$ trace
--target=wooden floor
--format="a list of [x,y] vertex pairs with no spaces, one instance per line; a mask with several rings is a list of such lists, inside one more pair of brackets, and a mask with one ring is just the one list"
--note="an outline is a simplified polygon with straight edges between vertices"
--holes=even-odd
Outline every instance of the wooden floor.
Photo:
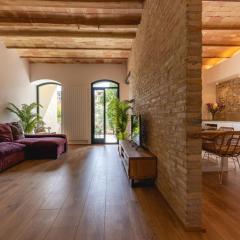
[[155,187],[131,189],[120,161],[117,154],[116,146],[106,145],[108,146],[97,146],[71,147],[69,152],[58,160],[27,161],[12,168],[0,175],[0,240],[72,240],[76,239],[87,240],[149,240],[153,239],[168,240],[197,240],[201,239],[208,240],[235,240],[240,239],[240,174],[232,172],[225,180],[225,185],[219,186],[216,175],[204,175],[203,197],[204,211],[203,218],[207,233],[189,233],[184,231],[181,225],[168,207]]

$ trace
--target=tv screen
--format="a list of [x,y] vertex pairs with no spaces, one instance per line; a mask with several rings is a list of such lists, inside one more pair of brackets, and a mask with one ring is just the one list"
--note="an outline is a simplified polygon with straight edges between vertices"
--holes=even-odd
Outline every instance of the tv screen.
[[134,143],[138,146],[141,146],[141,116],[139,115],[132,115],[131,118],[131,138]]

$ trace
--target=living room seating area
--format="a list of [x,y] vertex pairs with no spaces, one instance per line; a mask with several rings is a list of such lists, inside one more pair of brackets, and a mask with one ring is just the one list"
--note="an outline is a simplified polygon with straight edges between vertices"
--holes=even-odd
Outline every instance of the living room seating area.
[[57,159],[59,156],[67,151],[67,137],[63,134],[55,134],[33,135],[24,135],[20,129],[20,125],[17,123],[7,123],[3,124],[0,124],[0,172],[23,161],[29,159]]

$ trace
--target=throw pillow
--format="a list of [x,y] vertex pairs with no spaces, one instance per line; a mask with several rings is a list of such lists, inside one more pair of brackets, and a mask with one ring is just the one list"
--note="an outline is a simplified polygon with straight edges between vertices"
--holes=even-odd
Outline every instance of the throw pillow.
[[9,124],[11,128],[13,137],[13,140],[19,140],[25,138],[24,133],[24,131],[21,123],[19,122],[13,122]]
[[7,124],[0,124],[0,142],[13,142],[13,137],[11,127]]

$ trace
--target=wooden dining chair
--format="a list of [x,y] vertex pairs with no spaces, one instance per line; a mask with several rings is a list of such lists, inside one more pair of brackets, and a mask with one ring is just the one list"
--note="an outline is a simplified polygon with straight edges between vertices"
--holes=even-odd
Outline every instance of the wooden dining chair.
[[224,159],[228,159],[229,161],[229,158],[234,160],[236,158],[240,155],[240,132],[236,131],[225,131],[227,132],[222,132],[216,135],[213,139],[206,141],[203,140],[203,150],[209,153],[213,154],[219,158],[220,160],[219,178],[220,184],[222,184],[224,169],[223,163]]
[[[207,161],[210,161],[210,159],[213,159],[213,154],[209,152],[205,151],[204,154],[203,159],[207,159]],[[220,127],[218,130],[219,131],[234,131],[234,128],[230,127]],[[236,167],[235,160],[239,163],[239,160],[235,158],[236,159],[233,159],[235,167]],[[240,163],[239,166],[240,168]],[[216,129],[217,130],[217,126]]]
[[[239,170],[240,168],[240,163],[239,159],[240,155],[240,141],[239,140],[239,145],[237,148],[236,146],[235,152],[232,158],[235,166],[235,170],[236,169],[236,165],[235,160],[238,164]],[[233,140],[233,142],[235,138],[235,134]],[[237,139],[236,140],[237,142]]]

